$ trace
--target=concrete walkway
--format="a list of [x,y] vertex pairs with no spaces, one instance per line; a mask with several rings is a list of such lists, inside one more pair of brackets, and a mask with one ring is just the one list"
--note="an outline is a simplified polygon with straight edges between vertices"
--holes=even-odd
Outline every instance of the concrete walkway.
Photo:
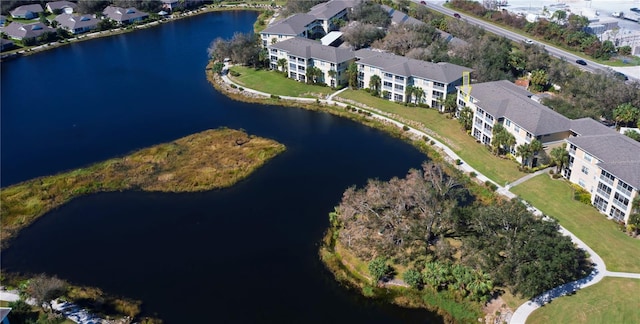
[[[554,288],[528,301],[519,307],[511,317],[509,324],[524,324],[531,313],[538,308],[556,298],[597,283],[606,276],[640,279],[640,274],[636,273],[632,273],[610,272],[606,270],[606,265],[600,256],[581,240],[563,227],[560,225],[560,232],[564,235],[569,236],[576,245],[587,252],[592,260],[594,269],[592,273],[586,277]],[[455,166],[461,170],[468,173],[473,172],[477,174],[476,178],[482,182],[493,181],[470,166],[448,147],[425,132],[409,127],[408,132],[418,137],[429,136],[435,143],[433,146],[439,149],[447,155],[451,161],[455,161],[459,159],[462,163]],[[496,192],[510,199],[518,197],[508,190],[512,187],[518,185],[540,174],[548,172],[548,168],[525,176],[505,186],[498,185]],[[386,122],[395,125],[400,128],[409,126],[383,115],[376,111],[369,109],[364,109],[372,113],[372,117]],[[324,100],[320,99],[321,103],[346,107],[347,104],[333,100],[334,96],[348,89],[346,88],[333,93]],[[286,97],[280,96],[284,99],[303,101],[316,101],[316,99],[291,97]],[[268,97],[272,96],[269,94],[245,88],[244,91]],[[527,209],[539,216],[544,215],[539,210],[533,207]],[[222,79],[229,84],[234,84],[238,87],[241,87],[232,81],[224,74]]]

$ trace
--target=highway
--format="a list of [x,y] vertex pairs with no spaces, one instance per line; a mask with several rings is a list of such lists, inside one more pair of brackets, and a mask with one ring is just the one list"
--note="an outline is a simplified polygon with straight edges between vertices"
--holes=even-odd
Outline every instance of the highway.
[[[510,31],[476,18],[450,9],[443,6],[445,1],[426,1],[426,7],[452,17],[454,13],[460,14],[461,18],[468,23],[481,27],[488,31],[497,35],[503,36],[511,40],[518,42],[524,41],[527,37]],[[595,73],[603,73],[611,68],[587,59],[580,57],[548,44],[539,42],[534,39],[534,44],[542,45],[550,55],[566,60],[567,62],[576,66],[583,70]],[[640,67],[633,67],[632,70],[636,73],[629,73],[627,69],[617,69],[626,74],[630,80],[640,80]],[[579,59],[583,60],[588,63],[585,67],[574,62]],[[412,0],[413,2],[420,3],[420,1]]]

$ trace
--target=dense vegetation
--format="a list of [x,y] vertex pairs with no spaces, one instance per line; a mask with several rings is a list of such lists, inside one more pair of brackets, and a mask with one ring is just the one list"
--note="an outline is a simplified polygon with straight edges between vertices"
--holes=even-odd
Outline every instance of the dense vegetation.
[[185,137],[170,143],[162,144],[143,149],[123,157],[112,159],[83,168],[55,175],[38,178],[8,187],[0,189],[0,214],[2,241],[3,246],[19,230],[50,210],[58,207],[74,198],[87,194],[110,191],[135,190],[174,192],[195,192],[227,187],[246,177],[268,160],[284,150],[284,146],[274,141],[248,135],[241,131],[226,129],[205,131]]
[[362,260],[369,262],[374,279],[388,277],[394,272],[382,265],[388,260],[391,264],[410,269],[403,274],[408,283],[417,288],[426,285],[433,289],[453,291],[460,297],[466,297],[476,300],[487,300],[494,284],[506,287],[526,298],[530,298],[558,285],[578,279],[590,271],[584,251],[576,249],[569,238],[561,235],[556,222],[535,217],[518,200],[506,201],[499,200],[487,205],[474,203],[474,199],[465,188],[462,176],[445,174],[442,164],[425,163],[421,170],[410,170],[405,179],[394,178],[387,182],[372,180],[362,189],[352,187],[345,191],[341,202],[330,216],[334,240]]

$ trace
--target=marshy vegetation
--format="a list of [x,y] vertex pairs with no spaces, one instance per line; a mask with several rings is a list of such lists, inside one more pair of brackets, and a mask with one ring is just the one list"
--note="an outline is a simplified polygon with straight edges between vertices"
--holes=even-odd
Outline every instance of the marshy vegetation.
[[226,129],[206,130],[171,142],[157,145],[137,151],[123,157],[115,158],[78,169],[51,176],[42,177],[26,181],[0,190],[0,213],[2,245],[6,245],[7,241],[22,228],[30,224],[39,217],[76,197],[99,192],[134,190],[172,192],[193,192],[228,187],[243,179],[267,161],[285,150],[285,146],[275,141],[254,136],[238,130]]

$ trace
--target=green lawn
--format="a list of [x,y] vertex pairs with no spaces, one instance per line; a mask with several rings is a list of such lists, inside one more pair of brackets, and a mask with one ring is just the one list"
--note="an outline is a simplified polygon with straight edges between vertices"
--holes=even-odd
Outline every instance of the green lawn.
[[449,119],[446,114],[441,114],[434,109],[408,107],[386,100],[374,97],[362,90],[347,90],[338,95],[338,97],[356,101],[383,111],[398,115],[392,118],[402,121],[411,120],[419,123],[436,133],[431,135],[447,145],[471,166],[500,185],[504,185],[506,181],[511,182],[525,175],[518,170],[518,164],[510,160],[496,157],[487,150],[484,145],[477,143],[475,139],[462,130],[460,124],[454,119]]
[[527,320],[527,324],[545,323],[640,323],[640,299],[638,293],[640,289],[640,280],[635,279],[617,278],[607,277],[597,284],[578,291],[575,295],[562,297],[557,299],[533,312]]
[[556,218],[562,226],[577,236],[603,258],[609,271],[640,272],[640,260],[638,256],[640,252],[640,240],[631,238],[619,230],[614,222],[609,220],[593,207],[573,200],[573,190],[565,180],[553,180],[547,174],[543,174],[514,187],[510,190],[526,200],[546,214]]
[[266,70],[256,70],[250,67],[234,66],[230,69],[241,74],[237,77],[228,76],[235,82],[248,88],[280,96],[289,96],[315,98],[320,98],[325,96],[334,92],[330,87],[326,87],[314,85],[310,85],[290,79],[285,78],[282,74]]

